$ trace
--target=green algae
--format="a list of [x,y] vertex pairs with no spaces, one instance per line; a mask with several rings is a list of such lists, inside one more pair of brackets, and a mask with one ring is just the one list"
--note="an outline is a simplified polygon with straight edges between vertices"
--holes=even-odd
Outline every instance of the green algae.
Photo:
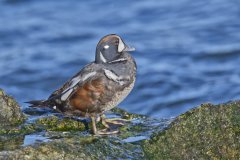
[[24,140],[24,136],[20,135],[22,136],[18,135],[20,136],[11,136],[13,135],[4,136],[0,135],[0,150],[14,150],[18,148],[21,148],[19,147],[23,144]]
[[240,156],[240,131],[240,102],[230,102],[232,103],[218,105],[206,104],[200,106],[187,112],[176,118],[176,120],[170,125],[168,129],[159,133],[154,134],[150,140],[144,142],[143,147],[145,153],[148,159],[154,159],[221,159],[238,159]]
[[80,121],[68,118],[60,118],[56,116],[51,116],[49,117],[41,118],[36,121],[36,125],[42,126],[45,130],[54,131],[81,131],[85,130],[85,126],[82,121],[81,123]]
[[16,135],[15,136],[21,135],[21,136],[23,135],[30,134],[43,131],[45,129],[35,124],[24,124],[24,125],[12,127],[13,126],[9,127],[6,127],[0,128],[0,136],[8,135],[12,136]]

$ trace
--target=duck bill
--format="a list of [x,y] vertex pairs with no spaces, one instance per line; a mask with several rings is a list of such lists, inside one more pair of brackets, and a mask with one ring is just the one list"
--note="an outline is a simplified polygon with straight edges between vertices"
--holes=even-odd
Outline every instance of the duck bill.
[[128,52],[134,51],[137,50],[133,47],[128,46],[126,45],[124,49],[123,50],[123,51]]

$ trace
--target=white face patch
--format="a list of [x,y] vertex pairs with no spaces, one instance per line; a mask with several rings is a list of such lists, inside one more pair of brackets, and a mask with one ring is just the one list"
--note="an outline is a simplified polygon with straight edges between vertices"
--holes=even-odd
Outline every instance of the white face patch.
[[109,47],[109,45],[105,45],[104,48],[104,49],[108,49]]
[[118,51],[118,52],[122,52],[125,48],[125,45],[120,37],[117,38],[119,38]]
[[106,63],[107,61],[101,52],[100,53],[100,58],[102,62]]
[[56,110],[56,106],[53,106],[53,109]]

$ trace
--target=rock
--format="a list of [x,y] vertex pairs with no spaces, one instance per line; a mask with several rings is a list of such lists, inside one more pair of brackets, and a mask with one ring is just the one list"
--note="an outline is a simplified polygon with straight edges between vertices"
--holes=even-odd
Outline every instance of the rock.
[[[3,150],[14,150],[18,147],[22,145],[24,140],[24,136],[22,135],[23,136],[17,135],[19,136],[7,135],[0,135],[0,148],[1,152]],[[2,159],[1,156],[0,159]]]
[[204,104],[197,108],[189,111],[176,118],[172,124],[165,130],[157,133],[153,135],[151,139],[144,142],[142,146],[145,153],[147,159],[240,159],[240,102],[232,102],[226,104],[216,105],[208,104]]
[[[171,122],[168,120],[162,120],[152,119],[142,116],[128,113],[122,110],[115,108],[113,112],[108,113],[107,116],[114,117],[121,117],[127,119],[126,125],[119,128],[120,134],[108,136],[94,136],[89,133],[89,131],[91,124],[86,125],[86,123],[81,120],[72,118],[64,117],[54,113],[50,116],[41,111],[41,116],[31,121],[27,121],[25,125],[0,132],[0,136],[4,137],[2,146],[0,142],[0,159],[85,159],[144,159],[144,155],[141,146],[140,141],[144,139],[148,139],[153,131],[160,131]],[[10,134],[15,138],[9,146],[6,142]],[[31,111],[27,112],[36,115],[37,112]],[[101,125],[97,126],[101,128]]]
[[104,159],[120,159],[133,158],[137,159],[137,157],[142,160],[143,156],[140,146],[134,145],[129,143],[123,144],[117,139],[111,138],[102,138],[98,137],[90,136],[79,135],[72,138],[65,138],[58,140],[54,140],[53,142],[43,143],[40,145],[29,146],[24,148],[13,151],[6,151],[0,152],[0,159],[4,158],[9,159],[57,159],[55,160],[64,159]]
[[[139,159],[219,159],[240,159],[240,102],[234,102],[218,105],[204,104],[179,116],[173,121],[170,119],[153,119],[143,116],[129,113],[123,110],[116,108],[107,114],[107,117],[125,118],[125,126],[119,126],[120,134],[108,136],[94,136],[90,134],[91,125],[87,119],[65,117],[50,110],[29,108],[24,112],[28,115],[28,119],[21,125],[16,125],[24,122],[24,117],[17,102],[13,99],[5,94],[0,89],[0,118],[1,122],[0,133],[0,159]],[[98,124],[98,128],[103,127]]]
[[22,124],[24,121],[25,117],[20,108],[20,107],[16,101],[11,97],[5,94],[3,90],[1,88],[0,90],[0,127],[5,126],[10,126]]

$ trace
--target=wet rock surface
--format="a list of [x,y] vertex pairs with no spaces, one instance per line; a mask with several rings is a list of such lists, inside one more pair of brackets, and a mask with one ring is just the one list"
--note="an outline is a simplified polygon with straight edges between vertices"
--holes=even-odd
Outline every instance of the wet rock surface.
[[[94,136],[90,134],[90,128],[91,124],[86,125],[86,123],[81,119],[71,119],[68,117],[64,117],[57,115],[41,115],[41,117],[31,121],[26,122],[26,124],[17,128],[2,132],[2,135],[6,137],[10,134],[13,137],[18,137],[9,148],[9,143],[2,144],[0,155],[0,158],[15,159],[88,159],[144,159],[144,154],[141,147],[141,140],[148,139],[153,131],[160,131],[171,122],[168,120],[156,120],[137,115],[132,115],[124,111],[115,108],[115,111],[107,114],[108,117],[129,117],[128,121],[126,122],[124,126],[117,128],[121,131],[119,134],[107,136]],[[101,125],[97,126],[101,128]]]
[[[27,116],[25,122],[23,114],[20,110],[19,105],[13,112],[10,108],[9,114],[18,118],[8,116],[12,119],[18,120],[13,123],[9,120],[1,126],[0,131],[0,159],[139,159],[212,159],[239,159],[240,141],[240,102],[232,102],[220,105],[204,104],[181,115],[174,119],[154,119],[139,115],[127,113],[123,110],[116,108],[106,114],[108,118],[125,118],[125,126],[118,126],[119,134],[104,136],[93,136],[91,133],[91,123],[89,119],[76,117],[65,117],[48,109],[43,109],[27,108],[23,111]],[[6,95],[1,92],[1,106],[6,106],[6,104],[11,107],[18,103],[11,98],[9,104]],[[0,120],[6,122],[2,116]],[[98,124],[98,128],[104,127]]]
[[197,108],[189,111],[176,118],[166,130],[158,133],[152,136],[151,140],[144,142],[143,149],[146,155],[147,159],[200,159],[198,158],[207,159],[239,159],[240,157],[240,101],[236,102],[231,102],[226,104],[216,105],[208,104],[204,104]]
[[[168,126],[171,120],[164,119],[160,120],[148,118],[140,115],[130,114],[120,109],[116,108],[106,114],[107,118],[121,118],[125,119],[125,126],[117,126],[120,132],[119,134],[104,136],[93,136],[91,133],[91,123],[89,119],[76,117],[65,117],[48,109],[31,108],[27,108],[23,111],[27,116],[27,120],[22,124],[10,127],[0,127],[0,159],[145,159],[143,151],[141,147],[141,141],[149,138],[153,131],[160,131],[167,126]],[[99,124],[98,123],[98,128],[104,127]]]

